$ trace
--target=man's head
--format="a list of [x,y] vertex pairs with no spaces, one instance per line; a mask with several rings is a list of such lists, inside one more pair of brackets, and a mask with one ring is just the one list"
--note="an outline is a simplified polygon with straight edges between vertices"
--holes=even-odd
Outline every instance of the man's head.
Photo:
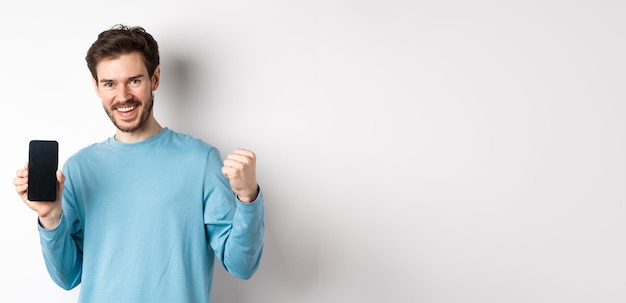
[[88,51],[86,58],[87,64],[91,72],[94,87],[103,104],[104,109],[111,120],[118,129],[118,135],[127,134],[137,137],[145,137],[151,135],[157,124],[153,116],[153,92],[158,88],[160,77],[159,55],[157,42],[142,27],[130,27],[122,25],[118,25],[101,33]]
[[85,58],[89,69],[94,80],[98,81],[97,71],[96,69],[97,65],[101,60],[118,58],[119,56],[133,52],[138,52],[143,55],[145,65],[151,78],[160,63],[160,59],[157,41],[141,27],[136,26],[132,27],[124,25],[114,25],[111,29],[103,31],[89,49]]

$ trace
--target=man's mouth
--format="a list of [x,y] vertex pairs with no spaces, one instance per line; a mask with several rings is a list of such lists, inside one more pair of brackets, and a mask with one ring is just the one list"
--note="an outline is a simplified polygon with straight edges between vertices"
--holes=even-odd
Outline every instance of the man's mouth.
[[120,107],[116,109],[118,111],[123,113],[132,111],[135,107],[136,106],[128,106],[124,107]]

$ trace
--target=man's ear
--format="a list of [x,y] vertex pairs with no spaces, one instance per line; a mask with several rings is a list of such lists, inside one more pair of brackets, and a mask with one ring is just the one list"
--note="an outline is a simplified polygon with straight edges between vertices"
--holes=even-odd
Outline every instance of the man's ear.
[[152,91],[156,91],[160,83],[160,66],[161,65],[157,66],[152,76],[151,81],[152,87]]
[[92,77],[91,80],[92,78],[92,84],[93,82],[94,89],[98,97],[100,97],[100,94],[98,84],[96,79]]

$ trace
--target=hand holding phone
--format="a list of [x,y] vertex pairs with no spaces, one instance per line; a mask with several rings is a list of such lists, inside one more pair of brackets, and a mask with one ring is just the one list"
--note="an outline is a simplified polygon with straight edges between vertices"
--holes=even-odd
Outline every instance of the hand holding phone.
[[58,142],[53,140],[32,140],[29,144],[28,193],[28,200],[33,201],[39,201],[52,202],[56,200],[58,183],[56,176],[56,172],[58,168]]

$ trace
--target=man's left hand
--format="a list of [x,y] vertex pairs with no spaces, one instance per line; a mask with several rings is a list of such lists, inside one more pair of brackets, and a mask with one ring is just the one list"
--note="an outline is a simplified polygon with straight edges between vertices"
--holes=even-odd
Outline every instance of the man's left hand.
[[233,151],[232,153],[228,154],[223,163],[222,172],[226,178],[228,178],[233,191],[241,202],[249,203],[255,200],[259,192],[259,187],[256,178],[256,156],[254,152],[239,148]]

